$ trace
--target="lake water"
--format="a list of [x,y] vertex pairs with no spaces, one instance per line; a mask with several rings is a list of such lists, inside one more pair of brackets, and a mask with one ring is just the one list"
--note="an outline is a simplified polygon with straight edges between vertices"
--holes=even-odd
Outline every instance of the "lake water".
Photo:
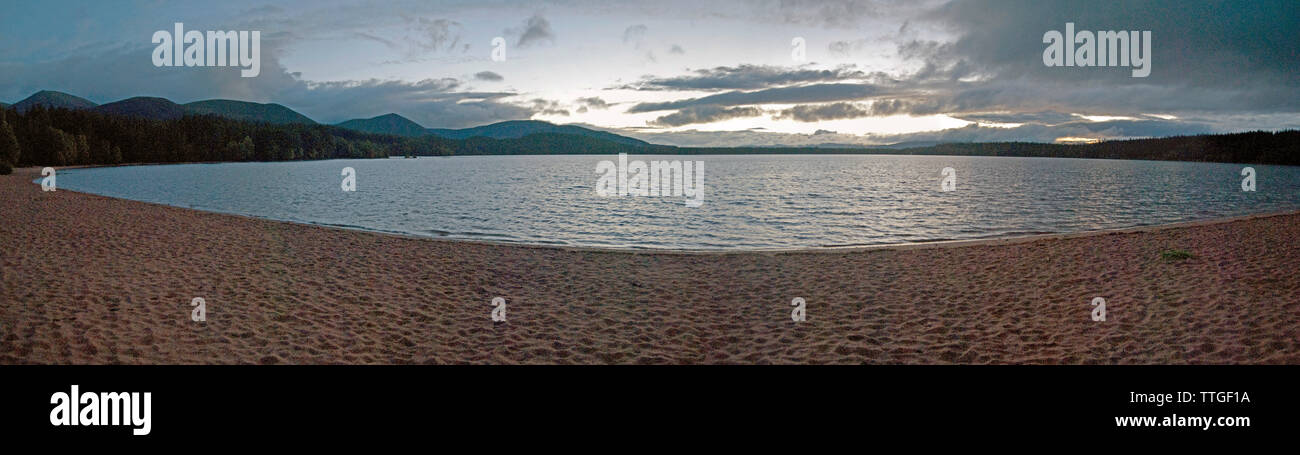
[[[617,156],[486,156],[294,162],[194,164],[60,170],[58,188],[191,208],[283,220],[434,237],[545,244],[629,248],[748,249],[835,247],[981,238],[1121,228],[1300,208],[1300,167],[1256,165],[1256,192],[1242,192],[1242,165],[1201,163],[1036,158],[854,155],[633,156],[629,160],[703,160],[705,197],[699,207],[686,206],[684,197],[600,197],[596,192],[598,162]],[[343,192],[340,187],[345,166],[356,170],[356,192]],[[941,191],[942,168],[955,169],[955,191]]]

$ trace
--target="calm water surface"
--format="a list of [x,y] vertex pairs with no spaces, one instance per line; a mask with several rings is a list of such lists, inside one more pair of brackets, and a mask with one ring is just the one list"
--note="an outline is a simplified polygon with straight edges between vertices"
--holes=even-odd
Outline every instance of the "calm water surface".
[[[135,200],[282,220],[425,236],[545,244],[631,248],[737,249],[835,247],[980,238],[1130,227],[1300,208],[1300,167],[1256,165],[1257,192],[1241,192],[1241,164],[1027,158],[859,155],[634,156],[629,159],[703,160],[705,197],[701,207],[687,207],[682,197],[600,197],[595,193],[597,163],[615,156],[475,156],[435,158],[137,166],[59,171],[58,188]],[[357,192],[343,192],[340,188],[344,166],[357,171]],[[956,191],[940,192],[941,168],[956,169]]]

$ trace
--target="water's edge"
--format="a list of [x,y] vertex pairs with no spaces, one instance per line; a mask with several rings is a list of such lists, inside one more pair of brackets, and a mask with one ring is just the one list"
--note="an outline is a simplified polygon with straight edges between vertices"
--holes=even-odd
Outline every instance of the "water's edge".
[[[751,248],[741,247],[721,249],[705,249],[610,247],[535,243],[516,241],[486,240],[477,238],[423,235],[361,227],[292,220],[187,207],[109,196],[75,190],[59,189],[81,195],[106,198],[136,203],[238,218],[275,222],[304,227],[347,231],[425,241],[459,243],[492,246],[562,250],[567,251],[637,254],[704,255],[814,253],[844,253],[889,250],[904,250],[938,248],[970,247],[1026,243],[1048,239],[1071,239],[1113,234],[1150,232],[1230,223],[1240,221],[1296,215],[1300,215],[1300,210],[1277,211],[1254,214],[1210,218],[1159,224],[1133,226],[1074,232],[1059,232],[1025,235],[1002,236],[986,238],[924,241],[847,246],[779,248]],[[39,186],[41,178],[31,182]]]

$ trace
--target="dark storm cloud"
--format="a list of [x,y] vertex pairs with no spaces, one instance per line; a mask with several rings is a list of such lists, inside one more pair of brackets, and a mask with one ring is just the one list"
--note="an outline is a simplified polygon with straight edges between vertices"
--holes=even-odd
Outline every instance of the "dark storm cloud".
[[[1296,50],[1294,30],[1300,29],[1300,2],[1288,1],[1188,3],[1169,1],[1126,1],[1104,0],[1085,3],[975,0],[949,3],[923,16],[923,20],[944,24],[959,36],[949,43],[915,40],[900,44],[899,56],[924,63],[924,68],[910,79],[913,84],[974,77],[983,82],[974,88],[951,83],[945,104],[957,104],[969,109],[992,107],[1018,107],[1030,109],[1058,104],[1073,109],[1101,110],[1119,114],[1156,110],[1300,111],[1300,53]],[[1102,67],[1046,67],[1042,62],[1044,31],[1064,31],[1065,22],[1073,22],[1078,30],[1148,30],[1152,32],[1152,71],[1148,78],[1133,78],[1128,68]],[[991,104],[987,106],[957,102],[958,98],[975,101],[967,92],[974,90],[986,92],[976,96]]]
[[697,106],[733,106],[774,103],[810,103],[860,99],[875,95],[877,91],[874,86],[866,84],[816,84],[805,86],[773,88],[746,92],[732,91],[703,97],[665,102],[647,103],[640,103],[627,110],[632,113],[682,109]]
[[648,77],[622,88],[642,90],[737,90],[765,88],[800,83],[832,82],[845,80],[866,78],[872,75],[849,67],[843,67],[827,70],[759,65],[742,64],[733,67],[721,66],[713,68],[696,70],[688,75],[662,78]]
[[[1019,128],[988,128],[975,125],[929,136],[975,140],[1050,140],[1067,135],[1113,135],[1121,138],[1228,131],[1251,125],[1239,119],[1256,119],[1255,128],[1274,129],[1292,127],[1298,122],[1286,116],[1300,114],[1300,58],[1294,34],[1300,27],[1300,1],[1186,3],[1170,1],[1126,1],[1066,2],[973,0],[950,2],[916,16],[913,21],[947,30],[953,39],[918,38],[910,20],[897,33],[897,56],[916,65],[913,70],[888,78],[851,69],[814,70],[746,65],[706,69],[675,77],[647,77],[624,88],[673,91],[732,90],[717,95],[666,102],[637,104],[629,113],[710,105],[733,106],[772,103],[830,103],[800,105],[775,113],[778,119],[809,121],[891,115],[946,115],[978,123],[1025,123]],[[1129,67],[1046,67],[1042,62],[1044,32],[1063,29],[1066,22],[1076,23],[1076,30],[1151,30],[1153,35],[1150,77],[1134,78]],[[872,15],[870,3],[803,4],[796,2],[778,8],[788,22],[834,26]],[[779,96],[788,86],[848,80],[869,81],[872,89],[813,97]],[[856,53],[867,43],[863,40],[831,41],[827,50],[844,55]],[[1143,119],[1137,121],[1087,122],[1071,114],[1127,116]],[[1175,115],[1170,121],[1144,116],[1149,113]],[[870,104],[852,102],[867,97],[875,98]]]

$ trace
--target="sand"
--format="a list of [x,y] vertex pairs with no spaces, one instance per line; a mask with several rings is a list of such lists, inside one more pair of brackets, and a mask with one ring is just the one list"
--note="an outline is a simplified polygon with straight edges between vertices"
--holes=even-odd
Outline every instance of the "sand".
[[[28,168],[0,178],[0,363],[82,364],[551,363],[695,363],[1074,364],[1300,364],[1300,214],[1293,213],[1115,232],[995,241],[831,251],[702,254],[626,252],[518,246],[412,238],[216,214],[66,191],[41,192],[36,169]],[[792,322],[790,301],[797,296],[807,300],[807,322]],[[492,298],[507,299],[506,323],[491,321]],[[193,297],[206,299],[206,322],[191,321]],[[1092,299],[1107,299],[1107,321],[1092,321]],[[1184,260],[1161,259],[1162,249],[1188,250],[1196,257]]]

